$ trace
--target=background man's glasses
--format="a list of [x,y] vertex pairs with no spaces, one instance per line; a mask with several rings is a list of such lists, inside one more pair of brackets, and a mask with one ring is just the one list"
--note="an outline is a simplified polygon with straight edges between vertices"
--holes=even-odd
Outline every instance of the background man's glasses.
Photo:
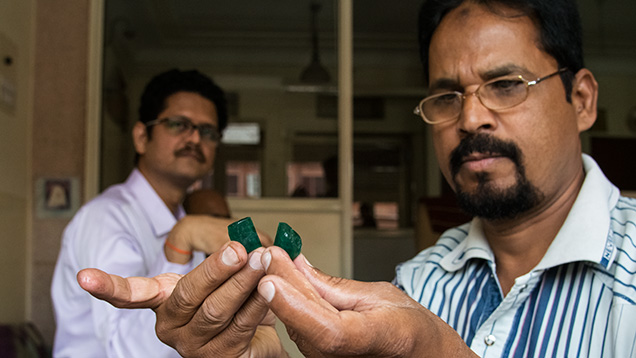
[[217,127],[209,124],[203,124],[197,125],[193,124],[191,120],[186,117],[180,116],[175,116],[154,120],[146,123],[146,127],[162,124],[166,127],[171,134],[176,135],[180,135],[184,134],[191,135],[196,130],[198,130],[201,140],[218,143],[221,138],[221,135],[218,131]]
[[567,68],[562,68],[555,72],[532,81],[528,81],[519,75],[506,76],[493,79],[480,85],[474,92],[466,94],[456,91],[451,91],[437,94],[424,98],[414,110],[414,114],[421,116],[426,123],[433,124],[438,124],[458,119],[463,107],[463,103],[467,96],[474,95],[479,99],[483,106],[491,110],[501,110],[510,108],[518,105],[522,103],[527,99],[530,87],[567,70]]

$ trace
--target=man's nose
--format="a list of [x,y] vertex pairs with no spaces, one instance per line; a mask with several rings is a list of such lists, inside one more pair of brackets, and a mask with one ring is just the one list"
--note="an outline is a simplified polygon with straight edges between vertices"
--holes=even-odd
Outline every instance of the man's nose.
[[497,124],[496,114],[483,105],[479,98],[478,94],[475,92],[464,94],[461,111],[458,120],[458,127],[460,131],[467,133],[475,133],[486,130],[493,130]]

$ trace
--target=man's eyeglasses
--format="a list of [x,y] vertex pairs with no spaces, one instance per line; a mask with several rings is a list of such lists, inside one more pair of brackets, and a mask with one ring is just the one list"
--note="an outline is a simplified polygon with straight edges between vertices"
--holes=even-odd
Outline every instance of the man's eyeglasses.
[[221,135],[218,131],[217,127],[209,124],[203,124],[197,125],[193,124],[191,120],[186,117],[180,116],[175,116],[154,120],[146,123],[146,127],[148,127],[160,124],[164,124],[170,133],[176,136],[184,134],[191,135],[194,130],[198,130],[201,140],[217,143],[221,139]]
[[532,81],[528,81],[519,75],[515,76],[506,76],[493,79],[480,85],[474,92],[465,94],[457,91],[450,91],[429,96],[423,99],[415,109],[414,114],[419,115],[427,124],[437,124],[457,120],[462,110],[464,100],[471,95],[475,95],[484,107],[494,111],[511,108],[522,103],[527,99],[530,87],[536,85],[541,82],[567,70],[567,68],[562,68],[555,72]]

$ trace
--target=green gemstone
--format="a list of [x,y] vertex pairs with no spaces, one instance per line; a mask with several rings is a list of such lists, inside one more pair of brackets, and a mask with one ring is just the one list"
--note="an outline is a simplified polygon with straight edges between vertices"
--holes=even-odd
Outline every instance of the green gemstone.
[[240,242],[245,248],[248,253],[262,246],[259,238],[252,221],[250,217],[246,217],[228,225],[228,233],[231,240]]
[[296,257],[300,254],[302,245],[302,241],[300,236],[286,223],[280,222],[278,226],[277,232],[275,238],[274,245],[279,247],[285,250],[293,261]]

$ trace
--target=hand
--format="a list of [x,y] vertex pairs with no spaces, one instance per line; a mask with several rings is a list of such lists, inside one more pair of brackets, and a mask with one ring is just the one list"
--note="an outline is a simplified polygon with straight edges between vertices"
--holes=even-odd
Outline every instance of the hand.
[[439,318],[394,286],[387,282],[366,283],[328,276],[309,265],[302,254],[292,262],[284,251],[276,247],[269,247],[261,257],[268,274],[259,283],[258,291],[269,303],[271,309],[286,326],[291,337],[306,357],[349,357],[353,356],[378,357],[477,357],[455,331]]
[[[227,226],[236,220],[230,219],[214,217],[207,215],[187,215],[178,222],[173,228],[169,234],[167,240],[172,246],[183,252],[201,251],[207,254],[211,254],[218,251],[226,242],[230,241],[227,230]],[[170,248],[167,246],[163,248],[167,259],[171,262],[183,264],[187,263],[191,258],[191,254],[186,254]],[[272,240],[266,233],[256,230],[264,246],[268,246],[272,244]]]
[[268,309],[265,301],[255,290],[259,280],[265,274],[261,262],[262,248],[256,250],[248,256],[241,243],[229,242],[184,277],[174,274],[164,274],[151,278],[138,277],[124,278],[95,269],[84,269],[78,273],[78,281],[81,287],[96,297],[121,308],[152,308],[157,314],[156,335],[165,343],[173,347],[184,357],[239,357],[262,358],[286,356],[274,327],[274,317]]

